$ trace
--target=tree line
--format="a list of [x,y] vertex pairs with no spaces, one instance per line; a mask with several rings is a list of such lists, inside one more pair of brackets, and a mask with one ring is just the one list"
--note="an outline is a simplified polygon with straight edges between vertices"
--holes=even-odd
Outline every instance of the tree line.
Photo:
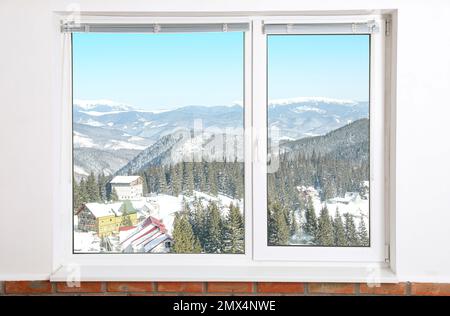
[[342,159],[339,154],[334,152],[326,154],[316,154],[314,151],[310,156],[302,153],[283,153],[279,155],[279,166],[276,172],[268,174],[268,194],[271,199],[279,201],[285,206],[291,208],[298,208],[302,202],[298,193],[297,186],[313,186],[319,193],[321,200],[326,200],[335,197],[343,197],[346,192],[359,192],[363,197],[366,193],[367,188],[364,185],[364,181],[369,180],[369,166],[368,159]]
[[219,192],[234,198],[239,199],[243,198],[244,192],[244,163],[235,161],[211,162],[201,161],[203,162],[181,162],[167,166],[153,166],[138,174],[144,179],[144,192],[153,192],[177,196],[182,193],[188,196],[192,196],[194,190],[207,193],[213,196],[217,196]]
[[185,202],[182,211],[176,214],[173,226],[173,236],[174,244],[171,252],[178,253],[244,253],[244,219],[239,207],[230,203],[227,216],[223,216],[216,202],[210,200],[205,207],[201,200],[196,197],[191,205]]

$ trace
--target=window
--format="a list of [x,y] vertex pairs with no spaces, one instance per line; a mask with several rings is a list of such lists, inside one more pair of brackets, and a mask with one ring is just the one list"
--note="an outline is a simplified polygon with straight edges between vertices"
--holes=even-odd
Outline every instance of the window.
[[[72,153],[70,194],[73,198],[70,211],[61,216],[72,223],[70,234],[61,227],[59,247],[67,262],[157,265],[225,266],[255,268],[254,273],[264,277],[265,267],[274,264],[291,272],[301,263],[376,264],[383,267],[389,258],[388,212],[386,197],[389,175],[387,171],[389,127],[385,113],[385,86],[390,82],[385,67],[388,46],[385,36],[385,16],[336,17],[268,17],[262,18],[185,18],[155,19],[155,23],[121,23],[100,21],[62,25],[63,35],[70,38],[71,83],[71,124]],[[246,269],[240,279],[251,278]],[[266,278],[273,280],[278,272]],[[69,253],[66,246],[73,243]]]
[[369,201],[370,197],[369,182],[369,112],[370,34],[348,35],[277,35],[267,35],[268,57],[268,180],[268,246],[288,246],[370,247],[369,228]]
[[[74,253],[221,253],[238,254],[244,252],[244,134],[243,87],[244,32],[190,32],[176,33],[171,32],[158,34],[85,32],[72,34],[73,82],[73,168]],[[101,227],[103,216],[112,216],[119,223],[113,227]],[[100,220],[97,226],[81,219],[84,213],[93,214],[92,220]]]
[[254,120],[256,127],[257,159],[254,175],[256,201],[254,206],[255,218],[254,229],[258,238],[254,239],[255,258],[261,260],[296,260],[382,262],[386,257],[385,249],[384,166],[384,79],[384,37],[377,23],[316,23],[304,23],[267,20],[261,27],[265,32],[254,34],[256,68],[260,69],[258,78],[254,84],[254,89],[262,92],[254,97]]

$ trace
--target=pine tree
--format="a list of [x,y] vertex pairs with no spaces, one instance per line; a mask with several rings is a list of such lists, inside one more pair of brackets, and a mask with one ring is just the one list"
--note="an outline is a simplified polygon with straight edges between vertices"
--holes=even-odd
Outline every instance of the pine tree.
[[223,250],[223,224],[220,212],[218,207],[215,202],[210,202],[207,208],[206,221],[205,251],[208,253],[221,253]]
[[158,191],[156,192],[163,194],[169,193],[168,192],[168,188],[166,175],[164,167],[160,167],[158,170]]
[[80,187],[75,179],[73,181],[73,210],[74,212],[82,205],[80,193]]
[[238,206],[234,206],[231,202],[229,206],[229,211],[226,220],[225,224],[224,245],[224,252],[229,253],[244,253],[244,220],[242,215]]
[[131,212],[135,209],[132,206],[130,201],[126,201],[121,205],[122,217],[121,226],[132,226],[132,222],[130,216]]
[[329,215],[328,209],[327,209],[326,205],[321,209],[320,214],[318,221],[318,228],[316,234],[316,243],[317,245],[326,246],[332,246],[334,243],[334,237],[332,221]]
[[234,179],[235,193],[235,197],[241,199],[244,195],[244,179],[243,168],[241,168],[241,164],[237,162],[237,159],[234,163],[234,173],[232,179],[233,181]]
[[92,170],[90,174],[87,178],[86,183],[86,188],[89,201],[90,202],[99,202],[100,200],[99,190],[98,185],[95,178],[93,171]]
[[85,203],[89,202],[89,197],[86,183],[87,182],[83,179],[80,180],[79,191],[79,199],[80,205]]
[[106,188],[107,184],[107,178],[102,171],[99,175],[98,173],[97,181],[99,194],[99,197],[102,202],[107,201],[107,192]]
[[175,216],[173,227],[173,238],[174,244],[171,250],[176,253],[197,253],[201,251],[198,239],[194,235],[186,213],[178,212]]
[[180,164],[176,164],[170,168],[171,173],[170,182],[172,190],[172,194],[173,196],[177,196],[181,193],[182,189],[182,184],[181,180],[182,174],[182,165]]
[[358,236],[353,217],[351,214],[347,213],[344,214],[345,222],[345,227],[346,245],[349,246],[357,246],[358,244]]
[[115,188],[112,190],[111,197],[111,201],[115,202],[119,200],[117,192]]
[[140,175],[143,181],[143,193],[145,197],[146,195],[146,194],[150,192],[149,189],[149,187],[147,179],[147,174],[145,172],[141,172],[143,173],[140,173]]
[[185,163],[183,179],[183,186],[184,190],[186,193],[186,195],[191,196],[193,195],[194,187],[194,182],[193,167],[192,163],[188,162],[186,163]]
[[288,223],[286,219],[285,212],[283,208],[279,202],[271,202],[268,208],[269,216],[268,223],[269,245],[287,245],[289,241],[289,228]]
[[333,222],[334,230],[334,240],[335,246],[345,246],[346,244],[346,238],[344,226],[341,215],[340,214],[338,210],[336,210],[336,212],[335,217]]
[[358,229],[358,233],[359,245],[362,246],[366,247],[369,246],[369,239],[368,232],[366,228],[365,223],[363,218],[361,218]]
[[190,221],[194,234],[197,238],[203,250],[206,242],[206,212],[200,200],[195,196],[193,203],[193,209],[191,212]]
[[311,197],[308,197],[305,213],[304,233],[312,238],[313,242],[315,240],[317,231],[317,221],[314,206]]
[[215,163],[210,163],[206,166],[208,166],[208,181],[209,193],[214,196],[217,196],[218,192],[217,183],[216,172]]
[[202,192],[206,192],[207,190],[207,182],[206,180],[207,166],[206,162],[203,161],[199,163],[195,163],[195,172],[197,180],[197,186],[199,191]]
[[295,215],[295,211],[291,211],[290,214],[291,214],[290,221],[290,235],[293,236],[297,235],[299,231],[299,226]]

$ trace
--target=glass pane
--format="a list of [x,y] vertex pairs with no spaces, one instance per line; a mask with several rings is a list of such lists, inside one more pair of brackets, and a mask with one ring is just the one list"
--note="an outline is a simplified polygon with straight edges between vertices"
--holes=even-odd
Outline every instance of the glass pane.
[[268,228],[268,246],[295,246],[370,247],[369,228],[369,109],[370,35],[269,35],[268,40]]
[[152,34],[105,34],[85,33],[73,34],[73,171],[74,253],[244,253],[244,173],[243,150],[243,33]]

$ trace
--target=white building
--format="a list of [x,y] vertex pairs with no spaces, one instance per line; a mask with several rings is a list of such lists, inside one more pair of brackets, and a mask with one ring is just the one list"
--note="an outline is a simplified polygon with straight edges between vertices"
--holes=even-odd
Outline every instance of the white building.
[[140,200],[143,196],[143,179],[139,176],[117,176],[112,179],[110,183],[112,192],[116,192],[119,200]]

